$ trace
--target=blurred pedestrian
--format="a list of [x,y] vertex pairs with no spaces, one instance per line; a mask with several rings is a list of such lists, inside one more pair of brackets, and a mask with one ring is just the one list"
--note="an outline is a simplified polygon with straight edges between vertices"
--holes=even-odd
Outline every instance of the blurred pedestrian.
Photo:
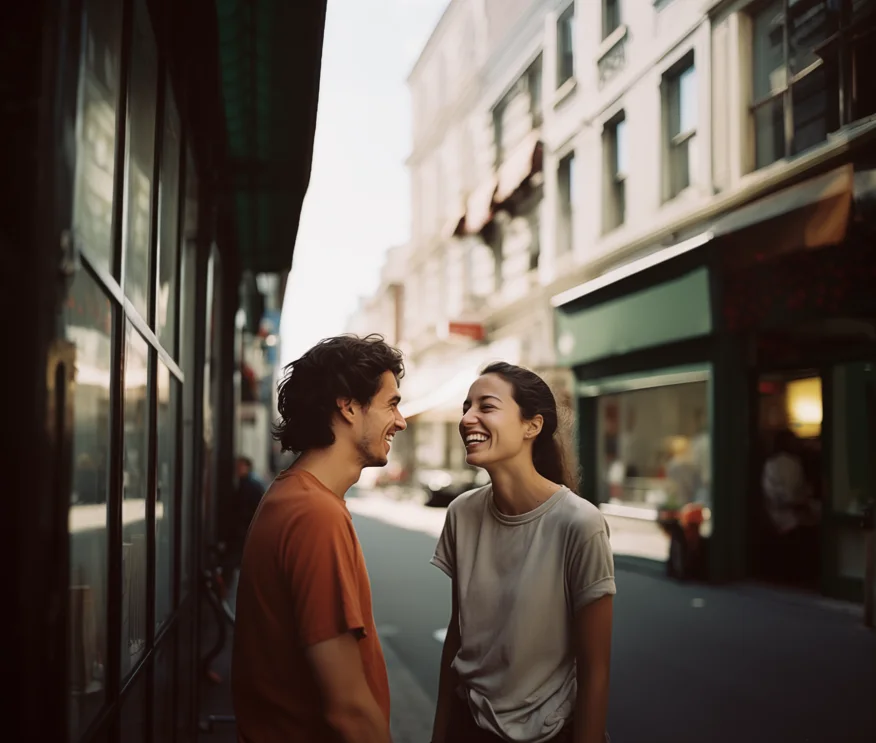
[[613,597],[616,591],[608,527],[599,509],[574,493],[575,484],[565,465],[557,429],[559,413],[550,387],[535,373],[503,362],[489,365],[470,388],[459,427],[466,447],[466,463],[486,469],[491,484],[464,494],[452,502],[432,562],[452,579],[452,611],[441,660],[439,691],[432,743],[473,743],[481,741],[600,743],[608,739],[605,730],[608,700]]
[[389,692],[386,668],[372,613],[371,588],[362,553],[344,498],[365,467],[385,466],[393,436],[407,427],[399,411],[399,381],[404,372],[401,353],[386,344],[380,336],[341,336],[322,341],[289,366],[279,389],[280,421],[274,433],[284,449],[301,455],[276,478],[259,504],[244,547],[238,592],[232,666],[232,688],[239,740],[243,743],[322,743],[329,740],[347,743],[389,743]]
[[243,547],[248,530],[265,490],[264,483],[253,473],[253,462],[249,457],[239,456],[236,461],[237,487],[234,494],[233,511],[233,523],[231,529],[231,538],[230,553],[233,557],[234,569],[239,568]]

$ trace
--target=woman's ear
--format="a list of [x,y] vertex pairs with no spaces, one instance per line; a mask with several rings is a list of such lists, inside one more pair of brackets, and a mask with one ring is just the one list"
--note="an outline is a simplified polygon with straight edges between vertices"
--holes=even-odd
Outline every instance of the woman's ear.
[[530,439],[536,438],[540,433],[543,427],[543,416],[537,415],[534,417],[526,421],[525,438]]

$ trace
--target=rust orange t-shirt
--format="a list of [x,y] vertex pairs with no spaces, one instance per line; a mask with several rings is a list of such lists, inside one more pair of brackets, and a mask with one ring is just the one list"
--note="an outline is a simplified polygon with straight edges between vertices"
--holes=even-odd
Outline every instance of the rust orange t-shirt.
[[318,689],[304,649],[348,632],[357,636],[367,682],[388,723],[390,700],[385,662],[374,624],[370,584],[361,548],[346,503],[308,472],[292,469],[278,476],[264,497],[249,530],[243,553],[237,598],[232,668],[232,691],[239,738],[244,743],[322,743],[335,739],[324,721]]

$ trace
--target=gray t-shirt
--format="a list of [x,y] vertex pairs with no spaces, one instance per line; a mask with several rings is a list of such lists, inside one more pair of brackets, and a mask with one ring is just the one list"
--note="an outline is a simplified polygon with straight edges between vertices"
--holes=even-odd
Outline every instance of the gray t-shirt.
[[450,504],[432,563],[457,582],[461,647],[452,665],[459,677],[473,715],[481,727],[511,742],[541,743],[555,736],[573,712],[577,688],[575,655],[572,640],[574,611],[616,590],[608,526],[599,509],[564,487],[531,512],[513,516],[502,515],[495,506],[490,485],[461,495]]

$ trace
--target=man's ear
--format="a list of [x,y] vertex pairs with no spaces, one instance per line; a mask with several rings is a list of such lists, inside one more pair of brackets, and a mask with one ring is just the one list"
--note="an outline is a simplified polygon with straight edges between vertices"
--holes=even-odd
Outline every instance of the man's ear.
[[354,422],[356,411],[356,406],[355,401],[351,398],[338,398],[336,401],[339,415],[347,422],[351,424]]
[[526,421],[525,438],[530,439],[536,438],[540,433],[543,427],[543,416],[537,415],[531,419]]

